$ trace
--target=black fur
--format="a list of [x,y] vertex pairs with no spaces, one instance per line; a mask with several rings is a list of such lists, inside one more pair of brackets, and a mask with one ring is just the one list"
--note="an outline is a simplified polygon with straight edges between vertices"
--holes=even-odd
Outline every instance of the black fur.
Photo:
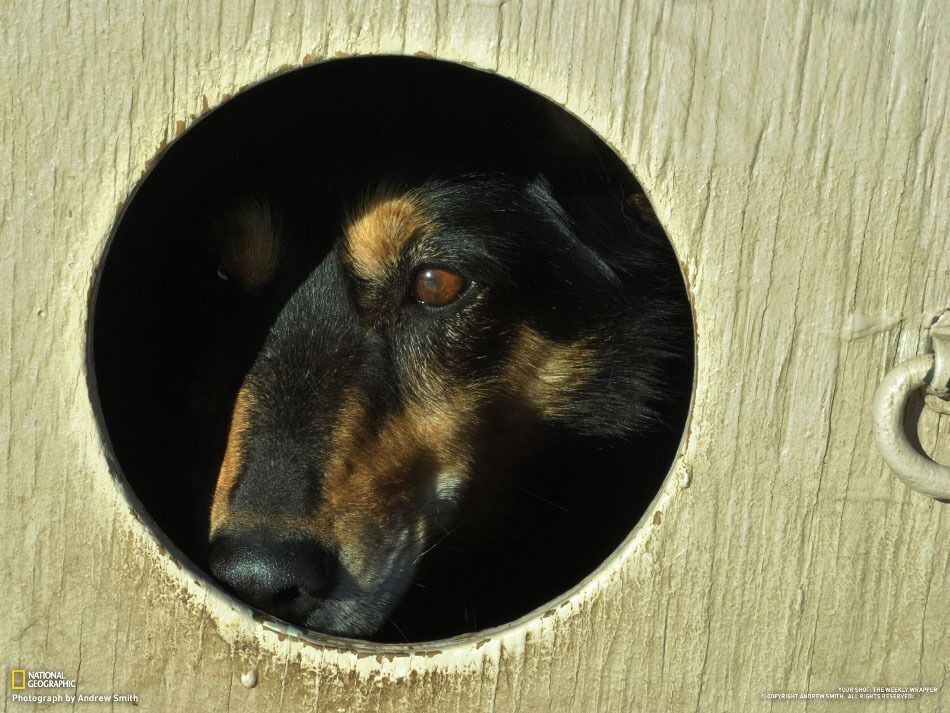
[[[413,377],[424,363],[493,395],[471,442],[472,468],[461,495],[449,503],[418,499],[433,527],[422,548],[437,544],[440,556],[460,547],[465,556],[427,557],[429,588],[440,589],[432,580],[468,581],[479,566],[466,565],[464,578],[458,575],[459,562],[470,562],[472,552],[505,550],[495,561],[512,562],[512,552],[544,563],[537,547],[542,541],[562,549],[558,556],[590,565],[593,552],[602,557],[604,537],[595,524],[560,522],[561,535],[551,533],[551,513],[536,515],[538,530],[523,522],[525,510],[546,502],[559,517],[577,501],[598,517],[611,508],[613,500],[628,491],[612,459],[631,456],[630,467],[670,450],[671,430],[659,428],[664,417],[678,425],[682,410],[673,401],[685,394],[689,320],[677,267],[669,245],[619,190],[559,197],[544,176],[523,179],[497,174],[470,174],[386,191],[411,194],[437,228],[409,245],[379,276],[365,280],[352,268],[343,236],[288,301],[275,321],[247,380],[255,395],[244,437],[243,464],[228,503],[233,511],[269,518],[311,517],[322,508],[324,474],[333,443],[336,409],[352,387],[367,397],[371,438],[379,437],[386,420],[419,394]],[[556,345],[581,342],[590,345],[587,379],[555,413],[538,418],[505,392],[504,372],[524,326]],[[424,265],[449,269],[466,277],[469,286],[455,302],[438,308],[419,304],[412,294],[413,275]],[[279,615],[334,633],[368,635],[378,626],[372,616],[333,617],[308,614],[320,601],[313,597],[296,609],[274,608]],[[481,610],[481,621],[464,621],[463,628],[496,623],[498,603],[486,604],[468,591],[463,597],[472,611]],[[499,446],[495,422],[531,433]],[[580,461],[601,471],[594,476],[550,464],[554,454],[558,462]],[[333,561],[335,576],[347,576],[333,542],[318,543]],[[387,618],[406,582],[383,595],[379,607]],[[212,565],[228,584],[235,578],[212,549]],[[534,573],[534,579],[567,587],[563,576]],[[572,545],[573,553],[563,554],[572,538],[598,543],[596,547]],[[401,530],[395,525],[377,536],[390,539]],[[635,451],[658,435],[662,434],[646,453]],[[521,453],[498,453],[507,447],[531,449]],[[433,571],[432,563],[442,561],[443,572]],[[424,477],[407,471],[400,478]],[[443,542],[438,528],[452,535]],[[514,533],[523,544],[510,544]],[[425,462],[411,467],[425,471]]]
[[[599,565],[631,530],[659,488],[675,452],[685,419],[691,379],[691,319],[677,262],[642,193],[622,162],[584,126],[551,103],[500,77],[445,63],[411,58],[379,57],[325,63],[260,84],[207,116],[169,148],[125,212],[110,249],[96,299],[94,331],[95,373],[109,439],[128,483],[161,529],[193,561],[207,564],[208,511],[234,400],[242,380],[255,386],[256,400],[250,405],[244,468],[232,493],[231,505],[268,523],[256,529],[260,546],[291,547],[319,565],[302,585],[310,598],[299,607],[270,610],[321,631],[370,636],[383,640],[435,639],[512,620],[566,591]],[[473,473],[455,508],[424,503],[424,490],[379,490],[380,500],[407,501],[406,514],[422,513],[434,523],[407,590],[374,603],[383,616],[317,620],[305,614],[330,582],[348,583],[332,542],[300,544],[288,522],[306,519],[324,500],[330,445],[341,400],[353,386],[370,395],[361,422],[380,432],[419,387],[405,378],[409,369],[433,365],[474,383],[493,396],[471,438]],[[384,184],[392,192],[413,191],[441,226],[380,280],[365,282],[355,276],[340,247],[343,225]],[[588,343],[589,377],[564,405],[543,419],[499,391],[496,384],[525,325],[554,344]],[[269,204],[282,238],[281,260],[268,284],[244,291],[237,277],[218,279],[218,256],[203,244],[222,231],[221,210],[249,199]],[[425,309],[410,299],[412,269],[422,263],[456,268],[470,279],[469,293],[445,308]],[[402,467],[410,481],[433,470],[433,454],[421,452]],[[384,531],[359,535],[366,548],[386,549]]]

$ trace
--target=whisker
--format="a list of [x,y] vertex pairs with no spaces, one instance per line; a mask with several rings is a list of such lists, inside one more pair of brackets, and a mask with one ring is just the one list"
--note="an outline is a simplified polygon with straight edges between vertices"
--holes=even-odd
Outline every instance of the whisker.
[[571,510],[560,504],[554,502],[534,492],[522,487],[520,490],[525,493],[532,496],[541,501],[567,514],[571,514]]
[[451,530],[446,532],[443,536],[432,545],[422,552],[411,564],[413,566],[417,564],[426,554],[430,552],[436,547],[440,544],[450,535],[452,531]]
[[469,602],[463,602],[463,617],[466,624],[471,626],[472,631],[478,631],[477,618],[474,605]]
[[406,643],[409,643],[409,639],[395,621],[395,620],[389,617],[389,621],[398,632],[402,636]]

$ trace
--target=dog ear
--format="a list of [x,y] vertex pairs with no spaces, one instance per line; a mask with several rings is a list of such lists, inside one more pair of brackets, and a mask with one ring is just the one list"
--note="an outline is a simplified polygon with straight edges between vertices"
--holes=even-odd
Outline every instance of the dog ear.
[[543,174],[537,174],[527,185],[526,192],[530,201],[540,209],[546,220],[555,226],[560,236],[569,242],[572,254],[580,263],[573,266],[588,273],[590,278],[602,280],[604,285],[617,288],[621,287],[621,280],[609,263],[599,253],[593,246],[582,240],[578,231],[577,220],[571,216],[562,204],[555,197],[550,183]]
[[611,438],[640,434],[662,428],[662,416],[689,385],[689,351],[691,322],[673,250],[660,229],[659,236],[643,230],[636,215],[631,215],[627,204],[613,192],[570,197],[569,208],[558,201],[550,183],[540,174],[528,183],[527,191],[533,203],[540,206],[547,218],[570,243],[572,255],[572,278],[579,293],[591,296],[583,311],[584,322],[577,325],[576,344],[583,344],[584,363],[576,366],[586,374],[584,379],[569,379],[573,392],[552,417],[563,426],[582,435]]

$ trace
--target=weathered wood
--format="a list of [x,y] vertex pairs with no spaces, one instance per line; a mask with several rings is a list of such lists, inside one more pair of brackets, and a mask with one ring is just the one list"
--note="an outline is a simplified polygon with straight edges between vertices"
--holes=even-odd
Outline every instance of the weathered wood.
[[[136,693],[142,710],[804,711],[861,710],[939,711],[950,707],[950,691],[921,695],[912,701],[763,701],[763,692],[835,692],[842,686],[945,686],[950,655],[950,507],[910,491],[886,469],[873,444],[868,408],[875,385],[890,365],[925,350],[929,320],[950,303],[950,143],[946,120],[950,82],[950,6],[938,0],[893,3],[681,2],[462,0],[76,3],[9,3],[0,16],[0,162],[5,167],[0,192],[0,359],[6,374],[0,408],[3,615],[0,619],[0,659],[7,668],[59,669],[78,680],[80,693]],[[487,635],[380,657],[280,636],[220,602],[178,568],[131,513],[105,461],[89,401],[84,355],[89,288],[117,210],[158,149],[210,105],[283,68],[341,54],[420,53],[471,63],[534,87],[584,119],[627,159],[651,196],[686,267],[697,319],[698,377],[691,423],[683,457],[642,526],[608,564],[549,612]],[[950,434],[933,419],[924,425],[924,442],[947,458]],[[253,666],[260,672],[256,688],[241,686],[240,675]],[[4,682],[3,710],[18,710]]]

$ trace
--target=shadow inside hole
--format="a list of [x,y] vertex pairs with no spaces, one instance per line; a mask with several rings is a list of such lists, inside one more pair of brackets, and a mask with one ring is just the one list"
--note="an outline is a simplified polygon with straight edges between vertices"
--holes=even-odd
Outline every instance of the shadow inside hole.
[[[117,226],[103,266],[94,305],[93,362],[104,424],[124,478],[155,522],[181,551],[207,572],[208,518],[235,396],[281,306],[330,249],[354,197],[395,176],[405,184],[475,172],[531,177],[544,174],[558,198],[600,190],[638,196],[645,213],[636,220],[644,231],[654,230],[642,192],[622,162],[582,124],[536,94],[497,76],[434,60],[389,57],[333,61],[287,74],[251,88],[202,119],[167,150],[138,189]],[[564,433],[548,433],[547,446],[526,459],[523,481],[509,493],[498,523],[470,523],[442,539],[424,558],[407,596],[375,641],[432,640],[510,622],[566,591],[595,569],[631,531],[658,490],[673,459],[686,418],[691,382],[692,325],[686,296],[671,248],[662,259],[662,269],[678,283],[670,292],[679,320],[662,336],[682,358],[664,363],[667,392],[659,427],[625,439],[583,438]],[[259,294],[245,294],[218,276],[216,258],[207,250],[207,237],[217,213],[247,196],[264,196],[279,210],[288,245],[278,286]],[[472,536],[483,524],[501,533],[490,539]]]

